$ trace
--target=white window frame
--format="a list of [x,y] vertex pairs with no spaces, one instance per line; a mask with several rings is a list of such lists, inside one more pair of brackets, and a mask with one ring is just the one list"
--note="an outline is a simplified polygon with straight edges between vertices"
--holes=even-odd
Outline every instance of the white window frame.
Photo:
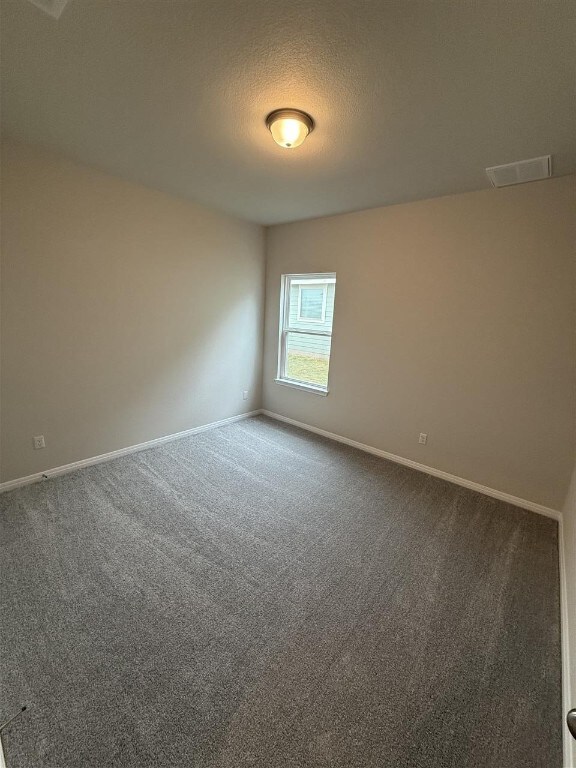
[[[280,310],[279,325],[278,365],[276,383],[326,396],[329,391],[328,386],[324,387],[290,378],[285,375],[286,361],[287,335],[293,333],[331,337],[332,331],[298,328],[290,325],[290,289],[293,284],[299,284],[304,285],[318,283],[336,283],[336,273],[292,274],[282,274],[281,279]],[[326,287],[323,314],[325,319],[325,309],[327,294],[327,285]]]
[[[316,280],[307,280],[298,282],[292,281],[292,284],[298,284],[297,320],[301,322],[324,324],[325,323],[327,298],[327,283]],[[322,289],[322,299],[321,318],[311,318],[302,316],[301,312],[302,304],[302,288],[320,286]]]

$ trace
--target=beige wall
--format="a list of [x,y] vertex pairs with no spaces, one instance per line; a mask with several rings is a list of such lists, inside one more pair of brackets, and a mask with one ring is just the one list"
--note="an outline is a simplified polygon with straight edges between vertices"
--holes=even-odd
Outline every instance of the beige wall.
[[[263,404],[268,409],[474,481],[558,509],[562,505],[572,466],[575,409],[574,296],[575,178],[567,177],[510,189],[480,192],[269,228],[268,233],[268,285]],[[5,142],[2,155],[2,481],[9,480],[260,407],[260,361],[264,247],[261,228],[71,163],[25,145]],[[279,287],[282,272],[334,271],[338,274],[330,390],[327,398],[275,385]],[[34,452],[31,440],[37,434],[45,434],[48,448]],[[417,444],[418,432],[429,432],[428,446]]]
[[[264,248],[262,228],[65,161],[22,144],[4,143],[2,161],[2,481],[12,479],[252,410],[260,405]],[[47,449],[33,451],[32,436],[45,434]],[[249,390],[249,400],[243,401],[242,390]]]
[[[513,188],[484,191],[273,227],[267,231],[267,294],[263,402],[266,409],[528,500],[560,510],[568,486],[574,447],[576,362],[574,352],[575,309],[575,177],[565,177]],[[281,273],[337,271],[337,283],[329,396],[323,397],[275,384]],[[418,445],[419,432],[428,432],[428,446]]]
[[[566,637],[568,645],[569,664],[569,687],[566,711],[571,708],[576,708],[576,466],[572,475],[572,479],[563,510],[563,535],[566,588],[567,628]],[[568,750],[565,762],[566,766],[576,765],[576,754],[575,743],[566,732],[565,741]]]

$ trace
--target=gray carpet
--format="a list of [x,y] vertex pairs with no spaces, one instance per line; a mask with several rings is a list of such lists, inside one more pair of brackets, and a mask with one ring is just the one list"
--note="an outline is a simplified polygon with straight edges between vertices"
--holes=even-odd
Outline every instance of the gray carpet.
[[259,417],[2,495],[2,668],[1,720],[26,703],[29,709],[3,733],[8,768],[171,767],[222,768],[320,766],[366,768],[561,768],[561,701],[557,525],[554,521],[309,434]]

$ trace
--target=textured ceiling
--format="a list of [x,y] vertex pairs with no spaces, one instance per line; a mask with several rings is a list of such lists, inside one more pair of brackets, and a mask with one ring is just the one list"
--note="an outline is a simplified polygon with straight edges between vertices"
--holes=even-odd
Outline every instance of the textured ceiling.
[[[348,211],[488,187],[484,167],[552,153],[555,175],[576,171],[576,2],[568,0],[224,0],[72,0],[57,21],[25,0],[2,0],[2,122],[7,136],[43,145],[108,172],[266,224]],[[266,113],[281,107],[300,107],[315,117],[317,127],[301,148],[287,151],[276,146],[264,124]]]

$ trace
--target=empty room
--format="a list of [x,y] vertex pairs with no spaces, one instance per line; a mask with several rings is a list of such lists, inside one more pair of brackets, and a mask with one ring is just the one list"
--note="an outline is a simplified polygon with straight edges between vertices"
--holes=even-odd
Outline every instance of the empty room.
[[0,639],[0,768],[576,768],[576,4],[568,0],[94,0],[1,0]]

